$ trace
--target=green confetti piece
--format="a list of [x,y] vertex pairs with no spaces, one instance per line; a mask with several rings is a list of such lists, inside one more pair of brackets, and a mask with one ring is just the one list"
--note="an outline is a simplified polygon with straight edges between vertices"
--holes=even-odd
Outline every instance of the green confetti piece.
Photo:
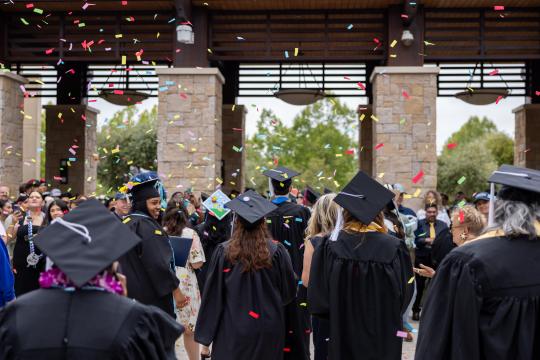
[[34,8],[33,12],[39,14],[43,14],[43,10],[38,8]]
[[463,176],[456,182],[460,185],[463,184],[465,182],[466,178],[467,177]]
[[403,118],[401,119],[400,120],[400,125],[404,124],[406,121],[406,120],[407,119]]
[[24,18],[20,18],[21,22],[25,25],[29,25],[29,24]]
[[467,204],[468,203],[464,200],[463,200],[457,204],[459,208],[461,208]]
[[85,23],[79,23],[78,26],[79,28],[84,27],[85,27]]

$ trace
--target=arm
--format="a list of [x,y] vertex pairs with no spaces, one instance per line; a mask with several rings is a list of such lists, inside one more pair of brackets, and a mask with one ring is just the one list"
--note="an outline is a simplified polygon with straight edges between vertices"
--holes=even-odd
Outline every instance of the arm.
[[190,253],[190,257],[189,261],[192,268],[194,269],[198,269],[202,267],[205,261],[206,261],[204,252],[198,235],[197,232],[193,231],[193,240],[191,249]]
[[329,280],[331,269],[331,259],[328,259],[327,252],[327,244],[323,243],[315,249],[311,265],[310,274],[310,284],[308,288],[308,300],[310,311],[313,315],[325,316],[329,313],[330,307],[329,303],[330,293]]
[[314,248],[311,242],[312,241],[307,240],[305,243],[304,255],[303,262],[303,269],[301,277],[303,285],[307,288],[309,283],[309,279],[312,259],[314,251]]

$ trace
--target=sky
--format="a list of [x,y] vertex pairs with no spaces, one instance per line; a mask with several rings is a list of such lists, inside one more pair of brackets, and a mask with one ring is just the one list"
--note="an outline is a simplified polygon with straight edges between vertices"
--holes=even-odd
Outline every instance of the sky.
[[[514,137],[515,122],[512,110],[524,103],[524,97],[509,97],[495,104],[481,106],[471,105],[452,97],[438,97],[437,102],[437,134],[436,139],[438,152],[440,152],[446,140],[452,133],[456,131],[472,116],[485,116],[495,123],[498,129]],[[270,108],[283,121],[287,124],[291,124],[295,116],[302,111],[303,107],[290,105],[278,99],[269,97],[254,98],[240,97],[236,100],[239,105],[245,105],[248,111],[246,121],[246,131],[249,137],[256,132],[256,123],[263,108]],[[98,120],[101,124],[117,112],[123,107],[113,105],[99,98],[96,102],[89,104],[101,111]],[[339,99],[353,109],[366,102],[366,97],[351,98],[347,96]],[[141,111],[148,109],[157,104],[157,98],[151,98],[138,105]]]

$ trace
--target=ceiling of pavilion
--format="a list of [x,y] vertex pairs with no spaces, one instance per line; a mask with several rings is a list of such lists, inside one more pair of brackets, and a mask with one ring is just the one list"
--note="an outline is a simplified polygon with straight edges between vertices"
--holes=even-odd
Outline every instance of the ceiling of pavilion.
[[[93,4],[88,6],[84,9],[89,12],[96,11],[143,11],[147,10],[152,11],[173,10],[174,6],[174,0],[126,0],[127,5],[122,5],[122,0],[92,0],[87,2]],[[11,12],[27,11],[26,4],[32,4],[37,8],[43,9],[48,12],[69,11],[79,11],[86,2],[81,1],[61,0],[12,0],[13,4],[8,1],[2,1],[3,5],[0,5],[0,11]]]
[[[354,9],[385,8],[391,5],[402,4],[403,0],[193,0],[193,4],[199,6],[207,6],[211,9],[218,10],[231,10],[235,11],[250,10],[288,10],[300,9],[317,10],[322,9],[326,10],[339,9]],[[491,0],[418,0],[417,2],[427,7],[434,8],[484,7],[491,7],[496,4]],[[539,2],[536,0],[507,0],[499,2],[506,7],[523,7],[538,6]]]

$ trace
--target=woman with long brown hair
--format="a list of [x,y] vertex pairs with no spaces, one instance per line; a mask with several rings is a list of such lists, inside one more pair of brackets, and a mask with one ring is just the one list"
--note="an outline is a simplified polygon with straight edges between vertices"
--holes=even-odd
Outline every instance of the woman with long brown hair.
[[221,244],[216,248],[210,264],[195,332],[195,341],[208,347],[212,343],[212,359],[241,359],[278,360],[283,358],[285,333],[284,306],[293,300],[296,292],[296,280],[289,255],[282,244],[273,242],[265,222],[265,216],[277,207],[254,191],[247,191],[225,205],[235,212],[236,218],[231,239]]

